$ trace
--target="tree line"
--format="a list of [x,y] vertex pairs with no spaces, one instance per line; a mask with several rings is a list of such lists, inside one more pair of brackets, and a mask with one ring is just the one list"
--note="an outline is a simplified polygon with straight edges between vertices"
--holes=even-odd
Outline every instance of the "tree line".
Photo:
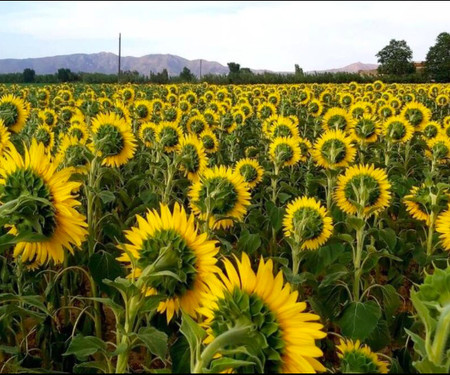
[[235,62],[228,62],[229,74],[205,74],[200,79],[185,66],[178,76],[169,76],[167,69],[156,73],[152,72],[148,75],[143,75],[136,71],[122,71],[119,78],[117,74],[89,73],[81,72],[75,73],[66,68],[60,68],[56,74],[36,74],[34,70],[27,68],[21,73],[0,74],[0,83],[58,83],[65,82],[100,83],[149,83],[164,84],[168,83],[205,82],[213,84],[259,84],[332,83],[347,83],[353,81],[360,83],[369,83],[381,78],[385,82],[413,83],[436,82],[450,82],[450,33],[444,32],[438,35],[435,45],[431,46],[427,54],[423,68],[417,69],[412,59],[412,51],[405,40],[393,40],[375,55],[379,64],[376,74],[347,73],[343,72],[335,73],[326,72],[320,73],[305,73],[296,63],[294,73],[275,73],[271,72],[255,73]]

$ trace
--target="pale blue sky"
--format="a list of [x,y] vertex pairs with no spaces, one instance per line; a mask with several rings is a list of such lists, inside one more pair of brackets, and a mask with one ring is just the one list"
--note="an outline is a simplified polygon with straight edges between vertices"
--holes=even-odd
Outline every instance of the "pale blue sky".
[[305,70],[317,70],[344,66],[355,62],[376,63],[375,54],[392,39],[405,39],[414,52],[414,61],[422,60],[440,32],[450,32],[450,2],[227,2],[1,2],[0,3],[0,58],[17,58],[40,57],[74,53],[117,52],[117,34],[122,31],[122,55],[127,56],[141,56],[154,53],[169,53],[190,59],[201,58],[225,64],[233,60],[247,67],[280,71],[292,71],[294,64],[298,64]]

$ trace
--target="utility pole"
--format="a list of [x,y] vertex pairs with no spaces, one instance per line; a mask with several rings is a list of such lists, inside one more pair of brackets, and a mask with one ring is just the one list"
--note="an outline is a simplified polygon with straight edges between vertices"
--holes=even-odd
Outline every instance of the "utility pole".
[[118,63],[118,83],[120,83],[121,64],[121,33],[119,33],[119,46]]
[[200,67],[199,76],[201,82],[202,76],[202,59],[200,59]]

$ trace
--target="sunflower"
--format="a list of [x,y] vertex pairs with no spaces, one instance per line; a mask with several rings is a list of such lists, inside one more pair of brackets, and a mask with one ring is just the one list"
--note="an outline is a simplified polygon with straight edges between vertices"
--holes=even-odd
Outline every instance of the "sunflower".
[[323,110],[323,106],[319,99],[312,99],[307,105],[307,110],[308,114],[314,117],[317,117],[321,115]]
[[3,121],[5,126],[11,131],[18,133],[23,129],[28,117],[28,113],[25,104],[23,100],[15,96],[10,94],[11,95],[5,95],[0,98],[0,117]]
[[219,143],[217,138],[213,131],[212,131],[208,129],[208,130],[203,131],[199,136],[200,139],[203,145],[204,149],[207,154],[211,154],[217,152],[219,148]]
[[352,163],[356,154],[356,150],[352,143],[352,139],[345,134],[342,130],[329,130],[323,134],[316,142],[312,151],[312,155],[319,166],[329,169],[335,169],[339,167],[345,167]]
[[288,166],[294,165],[300,161],[301,157],[301,151],[298,140],[293,138],[285,137],[276,137],[272,142],[269,149],[269,153],[274,163],[283,167]]
[[430,191],[425,185],[421,186],[423,187],[413,186],[408,195],[404,195],[403,201],[406,207],[406,209],[412,217],[420,221],[424,221],[428,226],[430,223],[430,208],[416,200],[429,200]]
[[354,96],[350,93],[342,93],[340,96],[339,101],[341,105],[345,107],[349,107],[353,104],[355,100]]
[[75,137],[81,141],[86,142],[90,136],[88,127],[84,121],[84,117],[80,116],[75,116],[71,119],[69,128],[67,131],[67,135]]
[[141,125],[139,129],[139,137],[146,147],[152,147],[156,139],[156,134],[158,129],[158,125],[152,122],[146,122]]
[[332,218],[328,216],[326,209],[318,201],[313,198],[304,197],[300,197],[288,204],[283,221],[284,230],[286,237],[294,237],[298,242],[302,244],[301,249],[306,250],[315,250],[324,244],[332,234],[333,230],[333,225]]
[[306,162],[310,153],[312,149],[312,145],[310,141],[309,140],[305,138],[300,137],[296,140],[298,140],[298,144],[300,148],[301,155],[300,157],[300,161],[305,162]]
[[39,125],[36,129],[34,133],[33,138],[39,143],[43,143],[45,148],[45,152],[49,153],[51,152],[55,144],[54,137],[55,139],[54,134],[51,128],[47,125]]
[[131,115],[129,110],[121,101],[117,100],[116,100],[115,104],[108,110],[111,112],[116,114],[127,123],[131,123]]
[[299,131],[296,125],[292,123],[292,120],[286,117],[278,116],[277,120],[272,123],[272,126],[268,127],[267,130],[269,137],[272,139],[279,137],[283,137],[298,138],[299,136]]
[[332,107],[326,113],[323,117],[322,123],[322,127],[325,131],[333,129],[345,131],[349,128],[352,122],[352,118],[346,110],[342,108]]
[[430,121],[422,127],[421,131],[424,138],[429,140],[430,139],[436,138],[438,135],[442,133],[442,129],[440,124],[438,122],[434,121]]
[[435,102],[436,104],[441,107],[445,106],[449,104],[449,96],[444,94],[440,94],[436,97]]
[[409,124],[413,126],[415,130],[420,130],[429,122],[431,117],[431,113],[430,109],[425,106],[421,103],[413,101],[411,101],[404,106],[401,112],[401,116],[402,116],[407,120]]
[[206,122],[211,129],[216,127],[218,125],[219,119],[218,115],[212,110],[210,109],[206,109],[203,114],[203,117]]
[[14,249],[14,255],[17,259],[21,254],[21,261],[28,263],[36,263],[42,265],[51,260],[57,263],[62,263],[65,256],[64,248],[73,254],[73,246],[80,247],[87,233],[85,217],[76,211],[75,207],[81,205],[72,193],[81,184],[69,180],[71,176],[71,171],[66,169],[56,172],[57,165],[51,161],[50,156],[47,155],[43,144],[32,140],[31,147],[25,149],[23,158],[13,146],[4,156],[0,163],[0,201],[4,204],[14,201],[21,197],[27,197],[24,203],[20,203],[20,208],[10,216],[11,221],[7,223],[13,226],[13,234],[30,232],[42,236],[31,242],[19,242]]
[[248,158],[243,159],[239,160],[235,167],[235,171],[240,174],[251,189],[258,185],[262,180],[264,174],[264,170],[261,166],[256,160]]
[[387,104],[385,105],[383,105],[378,108],[377,113],[380,117],[381,119],[386,120],[396,114],[396,110],[391,106]]
[[13,145],[10,140],[10,134],[2,119],[0,119],[0,157],[2,157],[5,152],[6,152],[13,147]]
[[427,144],[428,150],[425,151],[425,154],[428,158],[437,160],[441,163],[444,163],[450,159],[450,140],[447,136],[443,134],[439,134],[437,137],[427,140]]
[[345,174],[338,176],[337,184],[337,188],[334,193],[334,197],[339,208],[348,214],[354,215],[362,209],[361,216],[370,216],[371,214],[380,212],[388,207],[391,197],[390,188],[391,186],[389,182],[385,171],[381,169],[376,168],[372,165],[356,165],[346,169]]
[[337,345],[338,355],[341,361],[341,365],[340,372],[345,373],[375,373],[388,374],[388,363],[380,360],[378,355],[372,351],[367,345],[361,345],[359,339],[355,342],[351,340],[340,339],[339,345]]
[[74,173],[84,174],[88,174],[89,164],[89,150],[86,146],[85,141],[81,140],[74,136],[65,135],[67,136],[62,137],[59,148],[59,150],[55,157],[55,163],[60,167],[67,168],[71,168]]
[[196,182],[192,185],[188,194],[190,201],[190,206],[193,212],[205,221],[209,218],[208,225],[214,229],[219,228],[226,229],[234,225],[233,219],[241,222],[250,204],[250,195],[249,188],[243,177],[239,173],[234,173],[231,168],[223,166],[215,167],[207,170],[200,176],[200,180]]
[[101,113],[92,120],[93,144],[92,146],[103,159],[102,164],[113,167],[118,167],[128,162],[134,155],[136,148],[136,141],[132,132],[131,127],[124,119],[119,117],[116,113],[112,112],[106,114]]
[[168,122],[161,122],[158,126],[156,135],[156,139],[159,144],[163,147],[165,152],[172,152],[178,149],[182,138],[183,138],[183,133],[180,127],[176,123]]
[[357,141],[361,143],[372,143],[376,142],[381,131],[379,124],[376,118],[371,115],[367,114],[363,114],[361,117],[355,118],[351,124],[350,131],[351,136]]
[[152,112],[151,102],[147,100],[138,100],[133,103],[134,113],[135,116],[138,121],[142,123],[148,121],[151,117],[153,110]]
[[436,231],[441,234],[440,235],[440,239],[445,249],[445,250],[450,251],[450,210],[447,210],[442,213],[437,217],[436,224]]
[[351,105],[349,109],[349,113],[352,117],[353,119],[357,119],[361,117],[365,114],[369,114],[369,103],[360,101]]
[[266,119],[271,116],[277,114],[277,110],[276,106],[269,102],[265,102],[258,105],[257,110],[258,117],[263,120]]
[[[326,370],[317,359],[323,355],[322,351],[316,346],[315,340],[324,338],[326,334],[322,331],[323,325],[317,322],[321,318],[315,314],[304,312],[307,306],[305,302],[297,302],[298,292],[292,292],[291,284],[285,283],[281,270],[274,278],[272,260],[265,261],[260,259],[257,272],[253,272],[249,257],[243,252],[240,262],[236,257],[237,268],[226,258],[223,263],[227,274],[220,272],[222,288],[215,288],[211,293],[203,295],[204,301],[203,306],[198,310],[205,318],[203,325],[207,331],[207,336],[204,342],[209,345],[216,337],[236,327],[248,327],[244,339],[250,340],[253,345],[246,345],[246,352],[240,351],[236,359],[244,360],[255,363],[236,369],[237,372],[252,373],[309,373],[322,372]],[[233,357],[234,348],[230,345],[228,355]]]
[[413,136],[414,132],[414,128],[401,116],[395,116],[389,118],[383,125],[383,131],[386,138],[391,142],[397,143],[400,142],[404,143],[410,140]]
[[209,125],[208,124],[203,116],[204,115],[196,115],[191,117],[190,117],[186,124],[187,131],[192,134],[198,135],[200,134],[204,131],[209,129]]
[[42,122],[44,124],[49,126],[53,126],[57,124],[58,117],[56,113],[53,109],[49,108],[45,108],[45,109],[39,111],[38,116],[38,117]]
[[160,207],[160,215],[156,210],[148,211],[146,217],[136,216],[138,225],[124,232],[129,243],[123,245],[123,254],[117,259],[131,268],[130,278],[139,277],[143,269],[150,265],[154,266],[156,270],[161,272],[168,271],[178,276],[178,280],[172,276],[161,275],[150,280],[147,286],[149,287],[148,294],[159,294],[168,297],[158,305],[157,312],[166,313],[167,322],[171,321],[175,314],[179,313],[181,308],[193,317],[200,304],[202,293],[211,293],[210,289],[219,283],[215,274],[219,272],[215,257],[218,252],[216,241],[208,240],[206,233],[200,234],[195,224],[194,214],[187,215],[184,208],[176,202],[172,211],[162,203]]
[[177,152],[178,152],[180,159],[180,169],[185,172],[185,174],[189,180],[194,182],[198,181],[199,177],[206,168],[208,163],[206,155],[202,143],[195,135],[190,134],[181,139],[180,146]]
[[182,115],[182,111],[179,108],[166,104],[163,108],[161,112],[163,121],[168,122],[178,123],[181,119]]

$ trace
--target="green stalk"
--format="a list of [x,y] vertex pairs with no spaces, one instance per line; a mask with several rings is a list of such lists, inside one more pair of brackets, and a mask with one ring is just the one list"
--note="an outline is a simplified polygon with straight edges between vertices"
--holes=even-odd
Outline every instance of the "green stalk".
[[245,326],[241,327],[234,327],[223,333],[214,339],[204,350],[194,366],[191,370],[192,373],[204,373],[204,368],[208,368],[211,361],[218,351],[220,349],[230,344],[230,342],[234,342],[247,339],[252,330],[252,326]]
[[353,262],[354,264],[354,283],[353,287],[354,301],[359,301],[360,293],[360,280],[362,271],[361,266],[362,255],[364,244],[364,238],[365,220],[364,225],[356,231],[356,251]]
[[438,322],[436,328],[435,335],[432,346],[431,351],[429,354],[431,361],[438,366],[442,365],[447,342],[450,336],[450,305],[447,305],[442,311]]

